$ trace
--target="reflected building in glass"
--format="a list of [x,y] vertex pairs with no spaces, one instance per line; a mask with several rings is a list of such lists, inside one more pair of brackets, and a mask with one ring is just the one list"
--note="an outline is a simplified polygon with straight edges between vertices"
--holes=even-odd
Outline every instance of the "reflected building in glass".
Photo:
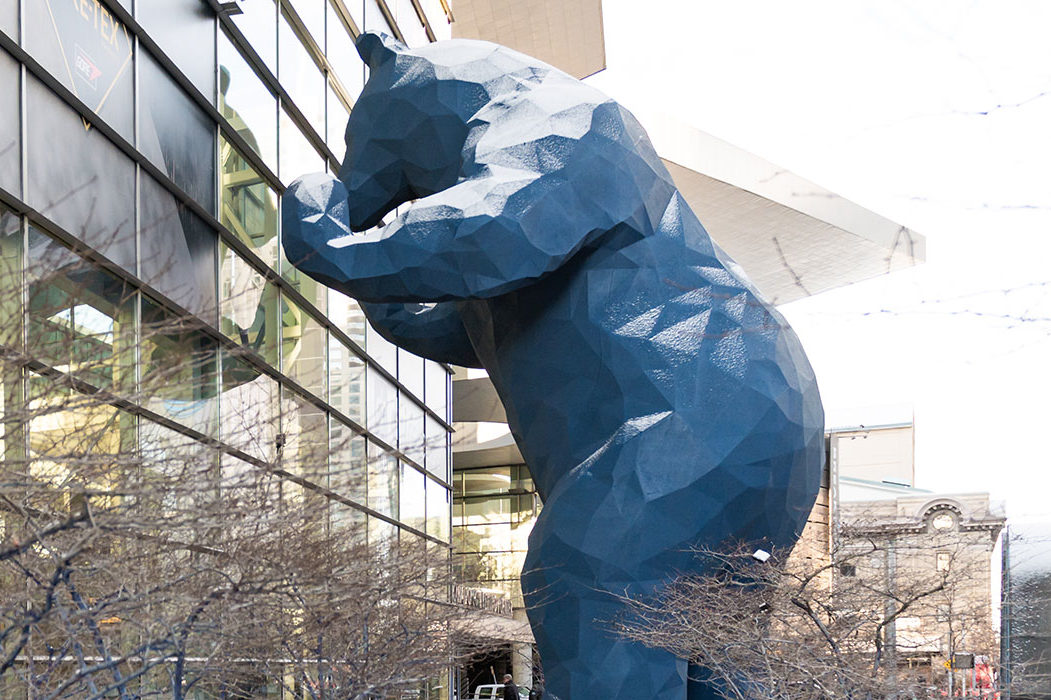
[[[354,530],[374,539],[451,549],[450,368],[399,350],[371,331],[355,301],[298,274],[281,255],[280,212],[283,188],[298,175],[340,168],[345,123],[367,76],[352,42],[364,29],[382,30],[415,45],[450,35],[446,3],[403,0],[97,0],[4,0],[0,5],[0,240],[4,259],[24,283],[24,299],[2,299],[4,331],[0,341],[24,337],[47,370],[74,371],[89,388],[133,390],[161,378],[132,412],[114,407],[114,445],[190,438],[212,453],[222,474],[279,465],[313,449],[327,456],[295,485],[327,496],[325,528]],[[56,430],[105,419],[97,415],[71,415],[27,428],[27,451],[45,453]],[[51,380],[27,367],[20,376],[4,375],[1,398]],[[447,698],[447,678],[424,695]]]

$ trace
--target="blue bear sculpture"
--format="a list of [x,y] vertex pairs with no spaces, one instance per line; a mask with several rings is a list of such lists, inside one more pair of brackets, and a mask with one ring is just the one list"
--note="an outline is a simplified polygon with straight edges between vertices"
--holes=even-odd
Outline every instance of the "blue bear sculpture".
[[[768,548],[787,548],[800,533],[817,494],[823,458],[823,414],[815,379],[798,339],[708,235],[679,192],[634,116],[603,94],[544,63],[488,42],[455,40],[410,49],[386,36],[365,33],[356,44],[371,73],[346,127],[347,156],[338,177],[311,174],[294,182],[283,198],[283,244],[289,261],[313,278],[360,300],[370,321],[383,336],[411,352],[439,361],[486,369],[505,407],[511,429],[545,504],[532,532],[522,580],[530,619],[546,675],[546,697],[579,700],[699,700],[717,692],[705,673],[664,652],[621,639],[608,631],[625,595],[647,595],[677,574],[695,572],[701,565],[689,550],[742,541],[764,541]],[[410,200],[403,213],[375,229],[385,215]]]

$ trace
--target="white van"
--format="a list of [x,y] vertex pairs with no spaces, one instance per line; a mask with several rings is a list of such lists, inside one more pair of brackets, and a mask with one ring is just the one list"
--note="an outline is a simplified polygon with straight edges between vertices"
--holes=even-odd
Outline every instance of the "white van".
[[[503,684],[485,684],[476,686],[474,694],[463,700],[502,700],[503,696]],[[528,688],[518,687],[519,700],[528,700],[529,692]]]

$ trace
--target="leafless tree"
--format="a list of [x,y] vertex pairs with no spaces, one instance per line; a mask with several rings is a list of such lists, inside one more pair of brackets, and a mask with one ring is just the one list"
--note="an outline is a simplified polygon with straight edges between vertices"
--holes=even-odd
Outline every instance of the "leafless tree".
[[[752,556],[757,548],[743,545],[720,551],[702,550],[695,553],[706,574],[681,576],[652,597],[627,597],[629,612],[611,624],[616,633],[674,654],[708,670],[712,682],[727,700],[817,700],[913,698],[928,697],[932,683],[931,657],[940,660],[935,680],[947,673],[940,665],[941,656],[961,649],[960,639],[968,635],[970,649],[994,650],[988,597],[972,596],[975,571],[963,549],[943,540],[920,548],[890,547],[884,538],[856,533],[839,543],[827,558],[775,557],[763,562]],[[908,559],[934,560],[935,551],[951,553],[939,566],[911,566]],[[908,658],[927,658],[926,674],[915,674],[908,662]],[[888,575],[888,557],[897,557],[897,575]]]
[[[254,369],[256,347],[204,342],[199,314],[179,314],[152,303],[138,290],[54,244],[25,267],[21,253],[0,258],[4,318],[0,336],[3,424],[0,470],[0,696],[7,698],[290,698],[335,699],[424,697],[420,689],[448,669],[458,645],[453,633],[465,611],[449,601],[449,549],[422,537],[398,537],[395,527],[353,508],[344,494],[363,491],[371,470],[359,435],[310,431],[310,402],[274,392],[273,381]],[[219,403],[214,392],[241,392],[240,400]]]

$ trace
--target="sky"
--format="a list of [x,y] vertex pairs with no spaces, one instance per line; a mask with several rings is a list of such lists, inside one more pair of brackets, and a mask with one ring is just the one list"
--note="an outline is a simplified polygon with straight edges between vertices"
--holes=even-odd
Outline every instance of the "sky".
[[1016,522],[1051,519],[1051,181],[1051,3],[1042,0],[789,2],[680,0],[603,0],[607,69],[591,81],[626,105],[659,105],[680,120],[787,169],[927,237],[925,264],[779,307],[799,335],[817,374],[829,427],[915,420],[916,486],[942,492],[988,491]]

